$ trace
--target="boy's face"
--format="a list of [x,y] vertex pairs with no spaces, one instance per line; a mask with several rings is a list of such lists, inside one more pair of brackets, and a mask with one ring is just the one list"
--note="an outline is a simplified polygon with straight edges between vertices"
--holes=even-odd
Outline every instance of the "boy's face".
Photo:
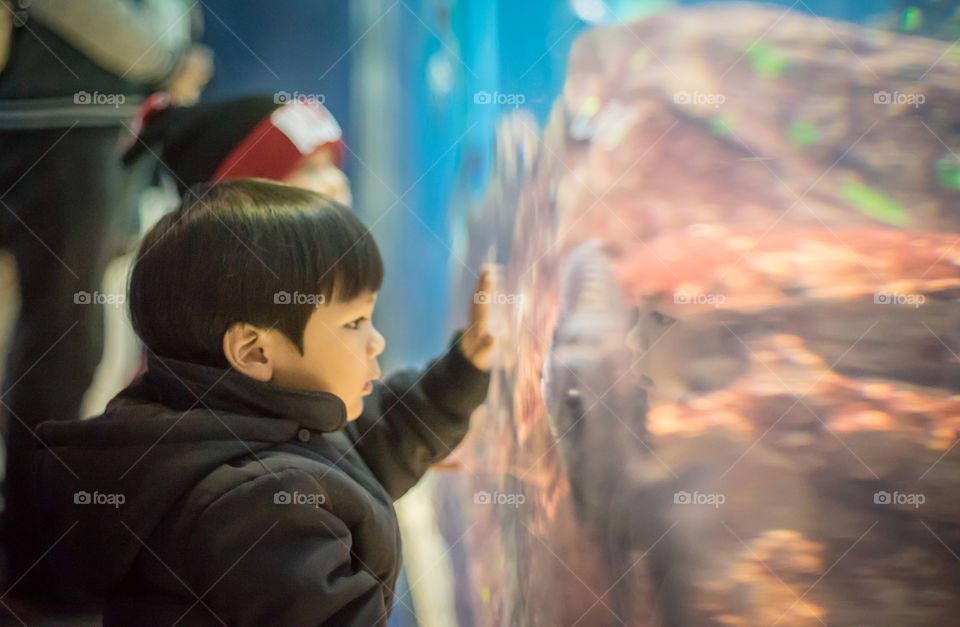
[[283,387],[328,392],[340,397],[346,405],[348,420],[354,420],[362,413],[363,397],[372,391],[372,380],[379,378],[380,369],[376,359],[385,348],[385,339],[372,325],[372,315],[376,300],[376,293],[368,292],[347,302],[336,300],[317,306],[306,325],[303,341],[303,355],[288,339],[289,349],[274,353],[273,384]]
[[332,149],[320,149],[302,161],[298,168],[283,179],[285,183],[319,192],[331,197],[343,204],[348,206],[352,206],[352,195],[349,181],[344,173],[335,163]]

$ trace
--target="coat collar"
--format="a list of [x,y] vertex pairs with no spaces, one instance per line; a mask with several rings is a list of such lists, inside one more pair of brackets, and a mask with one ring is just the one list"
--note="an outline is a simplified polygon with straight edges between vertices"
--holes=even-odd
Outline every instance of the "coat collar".
[[343,401],[333,393],[284,388],[252,379],[231,369],[227,370],[151,355],[147,359],[147,379],[158,393],[163,404],[175,409],[185,411],[191,408],[221,411],[254,416],[263,416],[289,420],[313,431],[327,432],[341,429],[347,424],[346,407]]

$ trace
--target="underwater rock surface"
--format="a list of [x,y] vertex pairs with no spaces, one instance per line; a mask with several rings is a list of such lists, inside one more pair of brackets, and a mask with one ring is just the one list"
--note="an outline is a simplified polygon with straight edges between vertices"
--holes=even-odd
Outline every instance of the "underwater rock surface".
[[[473,218],[468,266],[493,252],[506,265],[505,298],[494,313],[506,341],[490,395],[456,457],[467,471],[444,477],[444,494],[457,496],[467,559],[458,583],[476,625],[954,625],[960,612],[960,184],[960,49],[941,41],[892,34],[769,7],[719,4],[678,9],[633,23],[588,31],[573,46],[566,85],[544,130],[522,111],[501,121],[498,160],[486,203]],[[500,503],[475,503],[477,492],[513,496]]]

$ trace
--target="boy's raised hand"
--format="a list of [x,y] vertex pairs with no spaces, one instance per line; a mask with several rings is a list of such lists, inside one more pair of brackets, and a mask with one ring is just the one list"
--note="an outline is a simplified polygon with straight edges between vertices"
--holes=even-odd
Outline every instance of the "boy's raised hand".
[[473,295],[468,318],[468,324],[461,338],[461,348],[465,356],[477,368],[481,370],[489,370],[491,361],[491,355],[495,344],[494,337],[489,329],[490,305],[490,294],[494,286],[495,266],[487,265],[481,271]]

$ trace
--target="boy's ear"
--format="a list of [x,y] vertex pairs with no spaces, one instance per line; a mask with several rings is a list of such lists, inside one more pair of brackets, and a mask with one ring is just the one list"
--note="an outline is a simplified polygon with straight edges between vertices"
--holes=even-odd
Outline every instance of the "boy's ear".
[[265,331],[251,324],[238,322],[231,325],[223,335],[223,350],[225,357],[233,369],[253,379],[264,382],[270,381],[273,376],[273,364],[268,355],[268,339]]

